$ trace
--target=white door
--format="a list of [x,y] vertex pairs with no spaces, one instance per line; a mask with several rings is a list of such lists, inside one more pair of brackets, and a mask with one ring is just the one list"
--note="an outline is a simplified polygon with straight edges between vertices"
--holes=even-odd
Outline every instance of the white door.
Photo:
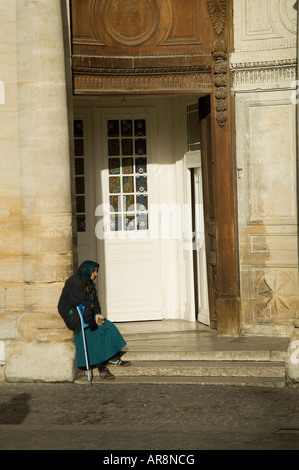
[[197,286],[194,287],[197,289],[197,303],[196,307],[197,313],[197,320],[204,324],[209,325],[210,323],[209,309],[208,296],[207,275],[206,255],[205,244],[204,221],[203,203],[202,182],[202,174],[201,167],[194,168],[194,197],[195,209],[194,213],[195,219],[195,254],[196,264],[195,268],[197,271]]
[[154,235],[155,230],[151,214],[150,206],[158,203],[158,192],[156,152],[156,121],[155,112],[142,109],[142,114],[136,108],[116,109],[95,109],[94,122],[95,150],[96,214],[97,218],[96,229],[98,258],[100,262],[99,291],[106,294],[101,299],[103,313],[112,321],[162,320],[160,252],[160,242]]

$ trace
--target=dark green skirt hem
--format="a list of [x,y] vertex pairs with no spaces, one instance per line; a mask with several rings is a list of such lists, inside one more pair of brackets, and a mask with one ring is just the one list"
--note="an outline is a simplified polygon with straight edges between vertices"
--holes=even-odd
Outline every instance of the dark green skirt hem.
[[[104,324],[98,327],[96,331],[91,331],[89,327],[85,329],[85,334],[89,366],[93,366],[106,361],[112,357],[122,349],[127,344],[118,329],[113,323],[106,319],[105,318]],[[82,330],[79,334],[74,334],[75,345],[76,349],[76,358],[78,367],[86,367],[86,362],[83,341],[82,334]]]

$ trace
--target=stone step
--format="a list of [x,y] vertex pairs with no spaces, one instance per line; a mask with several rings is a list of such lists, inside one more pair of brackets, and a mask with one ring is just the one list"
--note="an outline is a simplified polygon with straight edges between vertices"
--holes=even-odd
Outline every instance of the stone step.
[[[92,380],[92,384],[100,384],[104,386],[107,384],[112,384],[116,386],[123,384],[156,384],[163,385],[167,384],[170,385],[181,384],[228,386],[238,386],[270,388],[285,388],[285,379],[274,377],[269,378],[265,377],[250,377],[246,376],[234,377],[212,377],[208,376],[204,377],[176,376],[177,377],[166,376],[117,376],[115,380],[103,380],[97,375],[95,375]],[[88,380],[86,375],[76,381],[77,384],[88,385]]]
[[[269,387],[281,388],[285,386],[285,363],[281,361],[193,361],[135,361],[128,367],[108,367],[117,380],[112,380],[106,381],[100,378],[97,369],[93,369],[93,383],[125,383],[186,384],[196,384],[252,386]],[[87,373],[75,382],[82,384],[87,384]]]
[[286,357],[286,351],[251,350],[232,350],[206,351],[203,350],[199,351],[188,351],[190,352],[182,351],[128,351],[122,359],[127,360],[134,362],[139,361],[238,361],[279,362],[284,362]]
[[130,367],[108,367],[115,376],[167,376],[172,377],[183,376],[194,377],[198,376],[203,377],[238,377],[242,376],[257,377],[277,377],[281,378],[285,376],[285,364],[281,362],[224,361],[134,361]]

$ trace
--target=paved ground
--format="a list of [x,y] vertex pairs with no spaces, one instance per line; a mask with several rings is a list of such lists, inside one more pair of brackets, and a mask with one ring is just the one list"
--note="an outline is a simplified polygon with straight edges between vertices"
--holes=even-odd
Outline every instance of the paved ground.
[[244,387],[181,385],[130,384],[94,384],[90,387],[76,384],[11,384],[1,382],[0,387],[0,450],[42,449],[47,450],[61,449],[70,450],[76,449],[109,451],[118,450],[227,450],[299,450],[299,388],[271,389]]

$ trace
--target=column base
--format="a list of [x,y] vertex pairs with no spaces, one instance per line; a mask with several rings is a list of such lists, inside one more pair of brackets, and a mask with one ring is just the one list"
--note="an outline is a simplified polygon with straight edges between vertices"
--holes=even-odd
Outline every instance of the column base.
[[11,382],[72,382],[78,377],[78,371],[75,360],[75,348],[74,344],[70,342],[60,343],[42,343],[32,342],[28,343],[15,341],[11,347],[5,363],[4,377],[6,381]]

